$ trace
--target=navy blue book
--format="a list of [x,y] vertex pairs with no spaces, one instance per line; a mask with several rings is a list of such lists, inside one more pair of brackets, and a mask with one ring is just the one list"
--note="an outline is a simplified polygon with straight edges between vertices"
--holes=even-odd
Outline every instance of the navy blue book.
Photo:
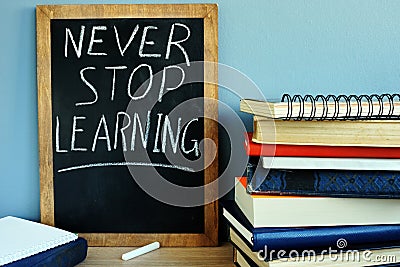
[[260,166],[256,169],[258,159],[251,158],[247,168],[248,186],[249,193],[256,194],[296,195],[309,195],[337,197],[351,197],[374,198],[400,198],[400,172],[396,171],[380,171],[358,170],[289,170],[273,169],[267,170]]
[[341,267],[348,266],[361,266],[398,267],[400,263],[399,256],[399,248],[370,249],[345,251],[328,253],[314,254],[309,250],[305,250],[303,254],[300,250],[298,253],[281,251],[274,251],[275,258],[269,259],[264,258],[261,252],[252,252],[238,234],[232,229],[230,229],[230,234],[231,242],[234,248],[234,262],[237,266],[244,267],[301,267],[308,266],[306,267],[341,266]]
[[64,245],[59,246],[20,260],[4,265],[4,267],[46,267],[71,267],[76,265],[83,261],[86,258],[88,245],[86,240],[82,238],[79,238],[74,241],[72,241]]
[[[295,250],[302,251],[308,249],[312,249],[316,251],[322,251],[330,248],[347,250],[352,249],[369,249],[400,246],[400,225],[373,225],[351,226],[315,227],[265,228],[254,228],[241,211],[234,201],[220,201],[223,208],[223,215],[227,220],[230,225],[241,237],[252,251],[258,251],[263,250],[267,245],[268,251],[275,250],[275,251],[284,250],[288,251]],[[283,212],[290,212],[290,207],[288,210]]]

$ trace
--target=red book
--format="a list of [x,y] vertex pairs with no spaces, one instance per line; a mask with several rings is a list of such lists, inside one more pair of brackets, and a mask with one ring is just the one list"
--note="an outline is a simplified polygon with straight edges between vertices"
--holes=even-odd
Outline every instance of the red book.
[[274,145],[270,144],[263,144],[252,142],[252,133],[248,133],[245,136],[245,149],[248,156],[265,156],[288,157],[326,157],[349,158],[400,158],[400,147],[370,147],[348,146],[325,146],[303,145],[286,145],[278,144]]

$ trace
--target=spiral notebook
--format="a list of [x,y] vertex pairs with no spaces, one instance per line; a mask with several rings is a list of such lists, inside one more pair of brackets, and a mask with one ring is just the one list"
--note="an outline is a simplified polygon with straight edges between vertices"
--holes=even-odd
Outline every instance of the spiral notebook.
[[58,246],[68,243],[77,239],[77,235],[64,230],[38,223],[10,216],[0,219],[0,266],[28,257]]
[[325,96],[321,95],[314,96],[310,95],[292,95],[284,94],[280,102],[275,102],[246,99],[242,99],[240,103],[240,110],[244,112],[256,115],[275,119],[312,120],[321,120],[344,119],[354,120],[389,119],[400,119],[400,94],[344,95],[329,95]]

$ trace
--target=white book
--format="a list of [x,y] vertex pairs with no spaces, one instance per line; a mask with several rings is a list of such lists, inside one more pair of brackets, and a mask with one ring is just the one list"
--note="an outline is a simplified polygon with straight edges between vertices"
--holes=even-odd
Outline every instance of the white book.
[[329,158],[307,157],[267,157],[263,156],[262,161],[263,167],[269,169],[324,169],[347,170],[364,170],[395,171],[400,171],[400,159],[372,158]]
[[354,225],[395,224],[400,224],[400,199],[381,199],[357,198],[308,197],[288,196],[252,195],[247,193],[245,184],[239,181],[235,186],[235,199],[236,203],[246,217],[255,228],[260,227],[296,227],[319,226]]
[[29,257],[52,248],[68,243],[77,239],[77,235],[70,232],[46,225],[18,218],[9,216],[0,219],[0,266],[28,257]]

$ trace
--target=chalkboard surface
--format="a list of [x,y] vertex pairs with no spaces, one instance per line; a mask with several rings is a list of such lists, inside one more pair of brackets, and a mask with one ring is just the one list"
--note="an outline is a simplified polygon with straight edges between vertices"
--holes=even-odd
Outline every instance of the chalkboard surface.
[[[141,245],[151,241],[160,241],[163,246],[202,245],[217,245],[217,203],[191,207],[180,207],[156,199],[142,189],[138,176],[143,179],[155,180],[160,177],[174,184],[185,187],[196,187],[204,185],[216,179],[217,169],[217,157],[208,168],[192,168],[191,161],[204,166],[204,157],[208,152],[201,141],[208,137],[216,141],[217,131],[215,125],[202,117],[216,118],[216,106],[210,106],[198,101],[189,108],[173,111],[178,105],[194,99],[217,98],[215,85],[187,81],[193,62],[216,61],[216,5],[82,5],[78,6],[37,6],[38,41],[39,134],[41,165],[41,197],[42,221],[73,232],[83,233],[91,245]],[[204,67],[195,69],[197,77],[202,77],[210,72]],[[183,160],[171,162],[170,155],[181,155]]]

